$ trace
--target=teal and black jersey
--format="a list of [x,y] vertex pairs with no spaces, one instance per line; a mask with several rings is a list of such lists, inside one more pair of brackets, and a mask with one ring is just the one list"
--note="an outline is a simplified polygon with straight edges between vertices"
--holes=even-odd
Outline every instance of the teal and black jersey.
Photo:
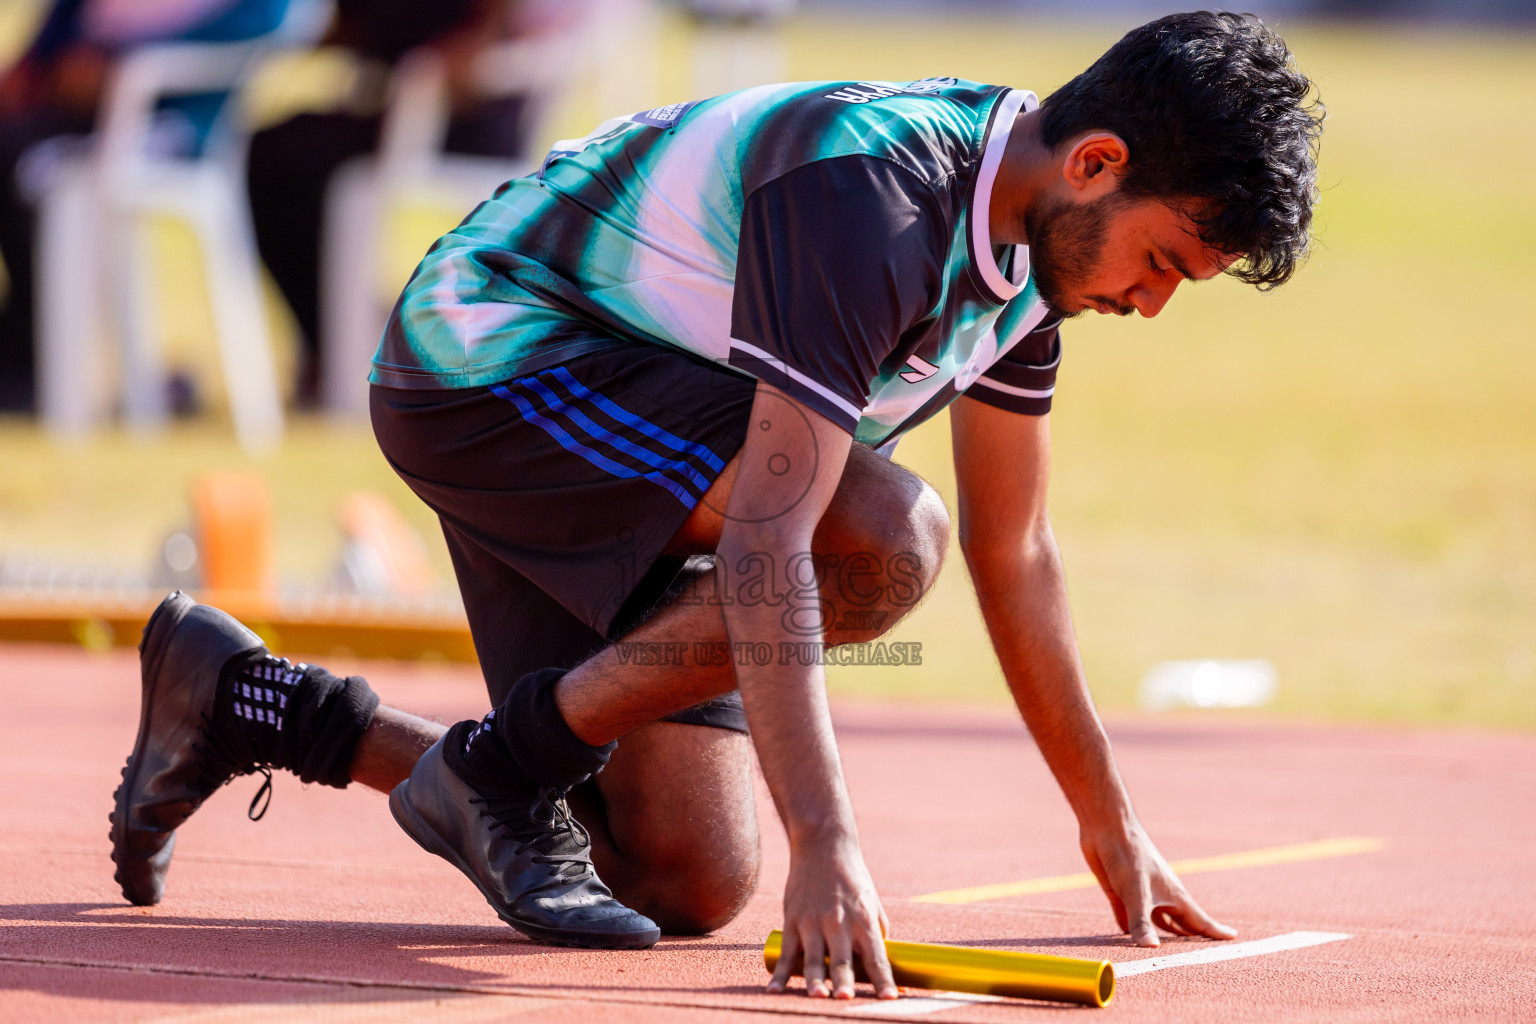
[[995,247],[988,232],[991,191],[1016,115],[1038,103],[1033,93],[939,77],[909,83],[841,82],[772,85],[610,120],[584,139],[556,143],[538,174],[509,182],[427,253],[396,307],[375,360],[373,382],[396,388],[461,388],[493,385],[622,340],[670,346],[777,386],[870,444],[882,444],[945,407],[961,393],[1027,415],[1048,412],[1060,353],[1056,321],[1033,287],[1026,246]]

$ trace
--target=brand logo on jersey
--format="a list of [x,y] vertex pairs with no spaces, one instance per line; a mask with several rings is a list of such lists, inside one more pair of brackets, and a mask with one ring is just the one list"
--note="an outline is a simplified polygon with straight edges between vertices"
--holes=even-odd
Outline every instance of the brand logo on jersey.
[[954,381],[954,385],[957,391],[964,391],[976,381],[996,359],[996,340],[995,331],[989,330],[988,337],[991,341],[991,345],[979,346],[956,375]]
[[919,94],[935,92],[958,84],[956,77],[945,77],[931,77],[914,81],[905,87],[902,91],[911,94]]
[[952,77],[938,77],[917,80],[906,85],[888,82],[859,82],[854,85],[827,94],[825,98],[838,100],[848,103],[859,104],[903,94],[922,94],[934,92],[956,84],[956,79]]
[[644,111],[631,115],[629,120],[633,122],[659,128],[671,128],[699,101],[691,101],[682,103],[676,103]]
[[906,365],[911,368],[899,374],[901,379],[909,383],[917,383],[930,377],[938,371],[938,367],[914,355],[908,358]]

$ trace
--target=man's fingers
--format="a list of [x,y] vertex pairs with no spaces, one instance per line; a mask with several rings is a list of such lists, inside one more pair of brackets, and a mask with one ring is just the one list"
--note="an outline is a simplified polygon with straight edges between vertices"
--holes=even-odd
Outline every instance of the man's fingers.
[[1173,872],[1138,826],[1130,834],[1108,837],[1085,834],[1081,843],[1085,859],[1109,900],[1118,925],[1138,945],[1151,948],[1161,945],[1157,929],[1176,935],[1228,939],[1237,935],[1236,930],[1209,917],[1189,895]]
[[1131,931],[1129,919],[1125,903],[1113,890],[1106,887],[1105,890],[1118,926],[1121,931],[1129,933]]
[[898,999],[899,991],[895,983],[882,935],[868,935],[860,940],[858,950],[867,978],[874,987],[877,999]]
[[786,922],[786,926],[782,933],[780,957],[767,988],[769,993],[782,993],[787,989],[788,983],[801,952],[798,932],[789,926],[790,922]]
[[1162,944],[1155,928],[1148,917],[1143,916],[1132,919],[1129,931],[1132,940],[1138,947],[1155,948]]
[[1093,847],[1084,845],[1083,852],[1087,863],[1111,906],[1117,925],[1122,932],[1130,932],[1130,925],[1124,900],[1123,902],[1103,865],[1098,853]]
[[1230,939],[1235,937],[1237,933],[1236,929],[1216,921],[1212,918],[1191,898],[1186,893],[1183,899],[1178,905],[1171,908],[1171,915],[1180,924],[1187,934],[1204,936],[1215,939]]
[[852,999],[855,994],[855,986],[853,960],[853,944],[846,928],[855,926],[850,922],[845,922],[843,927],[835,929],[829,938],[831,997],[839,999]]
[[1195,934],[1184,926],[1175,915],[1175,908],[1164,906],[1157,906],[1151,915],[1153,924],[1159,929],[1180,936],[1190,936]]
[[1129,921],[1128,931],[1132,939],[1138,946],[1155,947],[1161,944],[1151,920],[1151,914],[1154,907],[1148,878],[1143,874],[1138,874],[1134,880],[1132,890],[1126,903],[1126,910]]
[[804,977],[806,984],[806,994],[811,997],[824,998],[829,995],[829,986],[826,980],[826,949],[824,939],[819,930],[813,927],[805,935]]

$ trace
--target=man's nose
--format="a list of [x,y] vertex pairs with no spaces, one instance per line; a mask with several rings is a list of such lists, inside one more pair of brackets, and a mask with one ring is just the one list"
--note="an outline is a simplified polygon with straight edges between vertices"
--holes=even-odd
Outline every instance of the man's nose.
[[1169,301],[1178,285],[1178,280],[1163,282],[1145,282],[1134,288],[1128,297],[1130,303],[1142,317],[1150,319],[1158,315]]

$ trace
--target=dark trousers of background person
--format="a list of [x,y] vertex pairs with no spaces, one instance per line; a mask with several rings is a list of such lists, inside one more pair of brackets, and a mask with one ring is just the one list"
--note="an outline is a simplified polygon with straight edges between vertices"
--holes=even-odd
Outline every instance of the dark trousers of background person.
[[[294,313],[303,339],[296,396],[300,405],[314,405],[318,390],[320,354],[325,344],[320,327],[320,279],[321,240],[326,190],[335,171],[350,159],[376,151],[382,117],[332,113],[304,113],[253,135],[249,161],[249,190],[257,243],[261,258]],[[447,153],[519,159],[526,151],[523,99],[515,97],[484,103],[451,119],[445,146]],[[370,274],[373,268],[359,266],[357,273]]]
[[0,412],[30,412],[35,410],[35,311],[34,307],[36,210],[19,185],[17,171],[23,154],[35,144],[57,136],[89,133],[94,119],[88,114],[41,106],[0,117],[0,253],[9,276],[9,285],[0,310]]

